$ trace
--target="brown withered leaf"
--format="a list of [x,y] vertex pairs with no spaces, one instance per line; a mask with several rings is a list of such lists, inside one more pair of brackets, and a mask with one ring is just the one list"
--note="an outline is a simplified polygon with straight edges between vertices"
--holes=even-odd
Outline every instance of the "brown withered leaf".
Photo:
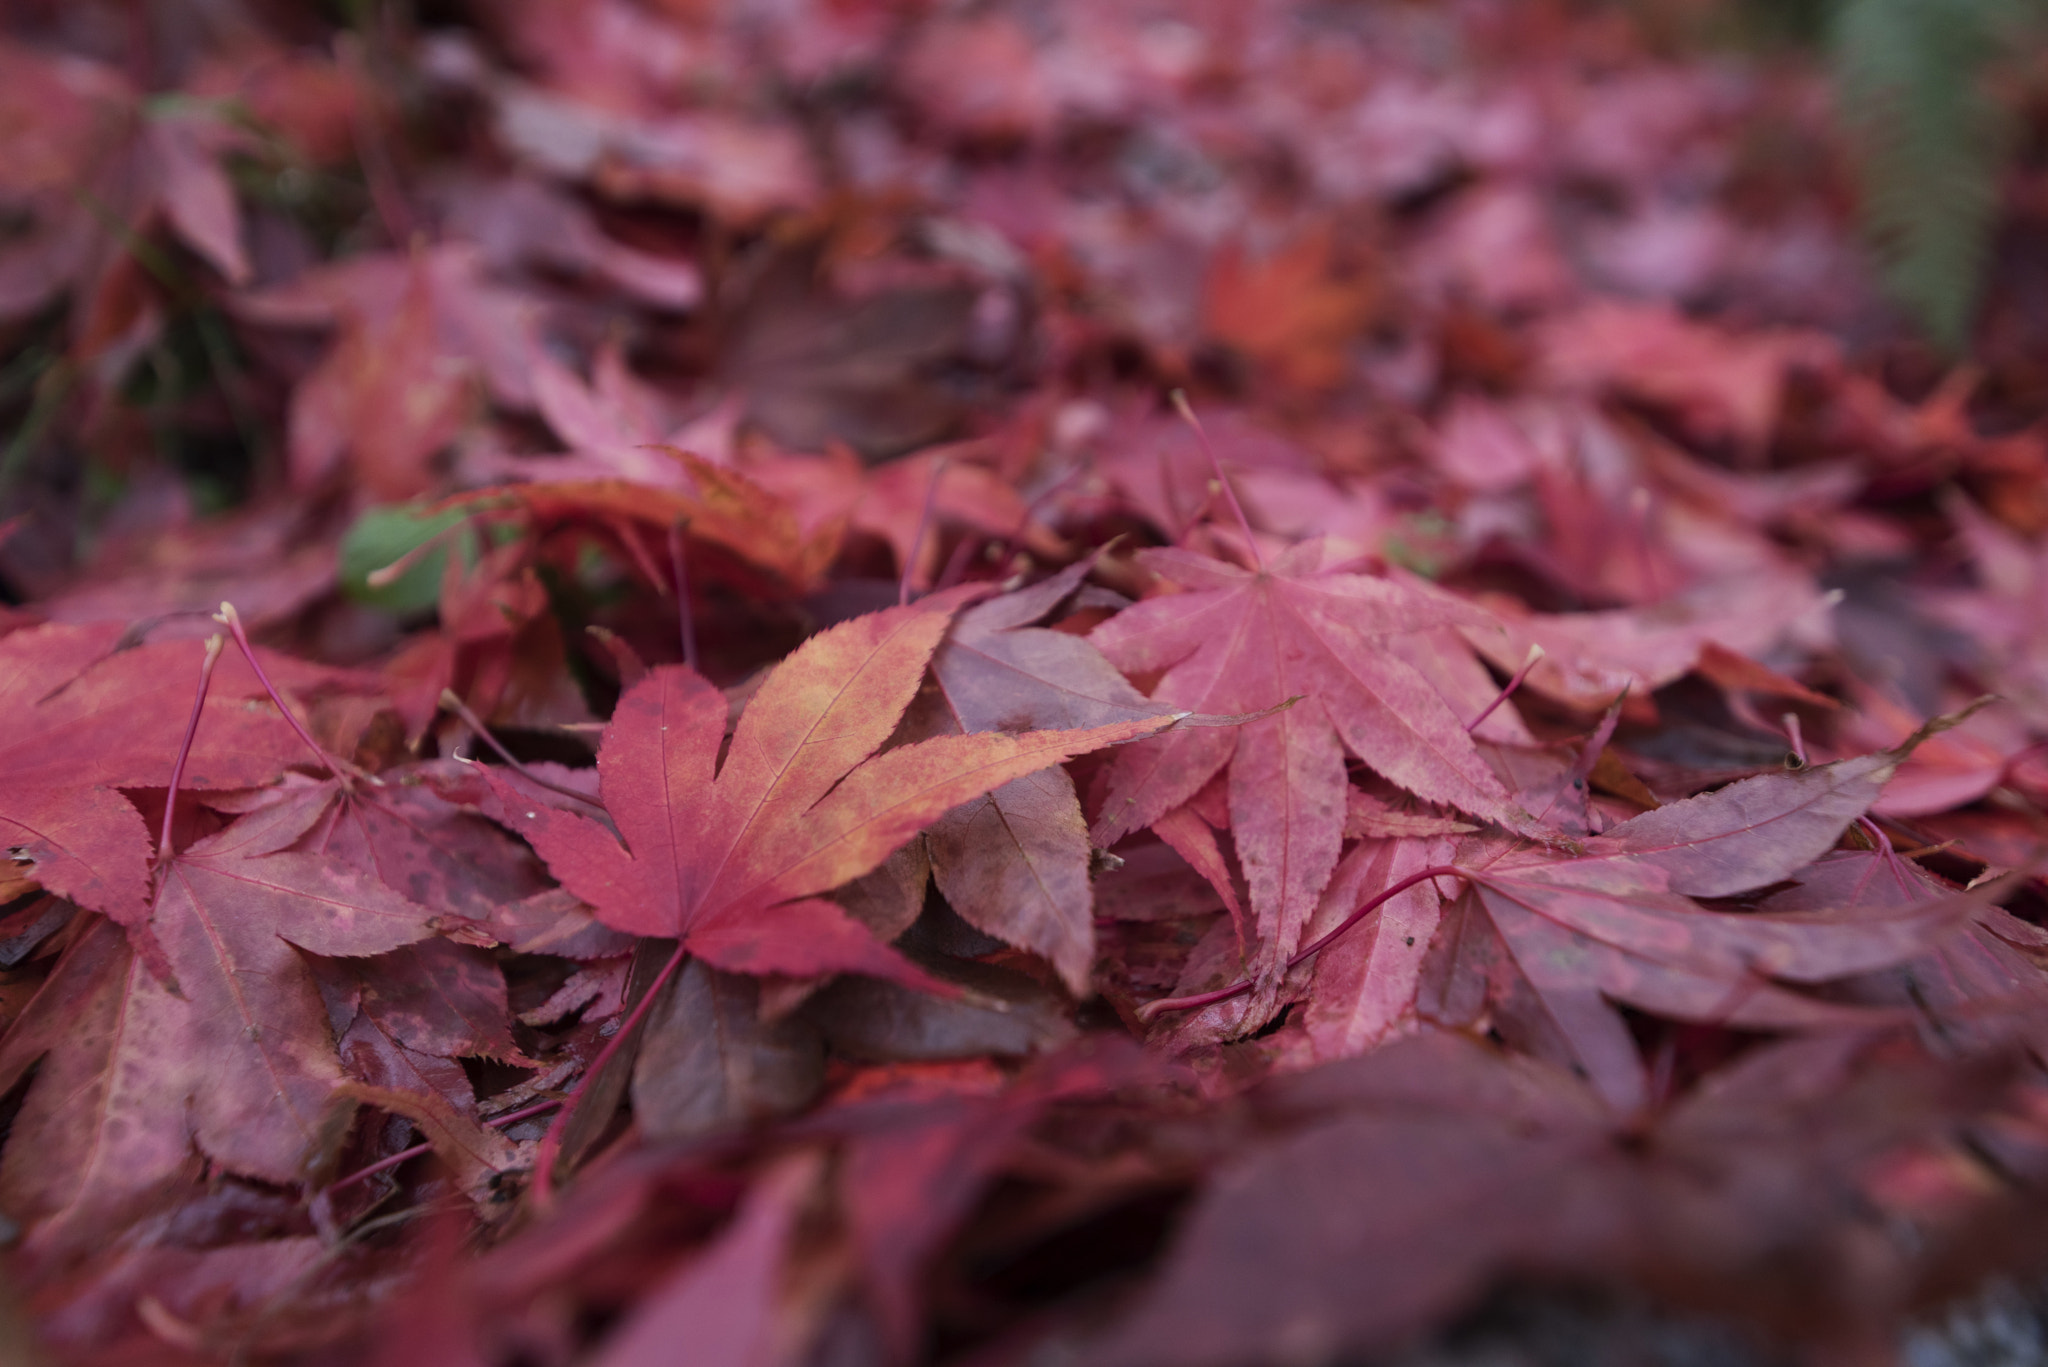
[[640,1131],[655,1139],[690,1139],[761,1123],[799,1110],[814,1097],[824,1081],[825,1054],[815,1026],[803,1016],[787,1016],[773,1022],[761,1020],[759,984],[755,979],[721,972],[697,959],[687,962],[663,989],[644,1022],[632,1076],[632,1105]]
[[805,1005],[804,1014],[819,1027],[835,1055],[879,1062],[967,1059],[988,1056],[1016,1058],[1051,1051],[1071,1042],[1077,1033],[1060,993],[1018,973],[968,961],[932,963],[933,975],[961,989],[957,997],[939,997],[873,978],[847,978],[832,984]]
[[[940,817],[926,832],[934,880],[956,912],[984,932],[1046,957],[1076,996],[1087,996],[1094,953],[1091,845],[1075,787],[1063,770],[1053,768],[1012,781]],[[931,662],[942,706],[926,713],[930,735],[1092,727],[1167,715],[1171,706],[1143,698],[1092,645],[1077,636],[1034,626],[1074,593],[1093,565],[1085,560],[1040,583],[963,610]]]

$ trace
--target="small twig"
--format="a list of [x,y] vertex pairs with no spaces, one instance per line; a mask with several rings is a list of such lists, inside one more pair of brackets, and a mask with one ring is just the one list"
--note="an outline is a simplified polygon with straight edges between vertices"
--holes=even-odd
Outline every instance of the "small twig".
[[1803,769],[1809,766],[1809,759],[1803,736],[1801,721],[1796,713],[1789,711],[1781,715],[1792,749],[1792,753],[1797,762],[1796,768]]
[[1653,550],[1650,523],[1652,496],[1647,487],[1637,486],[1631,493],[1629,500],[1634,536],[1634,551],[1651,601],[1660,601],[1664,596]]
[[380,590],[391,585],[444,545],[447,541],[468,527],[471,518],[467,514],[463,518],[437,531],[393,561],[368,573],[364,579],[369,588]]
[[353,35],[344,34],[336,45],[342,67],[355,83],[358,97],[352,104],[349,125],[355,150],[374,209],[393,245],[402,247],[416,237],[416,223],[404,197],[384,140],[372,125],[370,109],[375,91],[366,46]]
[[[1466,870],[1453,866],[1432,866],[1407,877],[1380,892],[1362,904],[1336,927],[1291,957],[1286,966],[1290,971],[1336,940],[1386,901],[1420,883],[1440,876],[1455,876],[1469,880],[1471,876]],[[1148,1023],[1162,1014],[1194,1010],[1244,995],[1257,986],[1254,979],[1243,979],[1228,986],[1210,992],[1183,997],[1159,999],[1145,1005],[1137,1013],[1141,1021]]]
[[1218,455],[1182,390],[1174,388],[1169,397],[1180,417],[1192,428],[1211,464],[1215,478],[1238,522],[1256,569],[1263,573],[1266,565],[1246,514],[1236,493],[1225,473]]
[[1079,459],[1055,481],[1035,496],[1025,508],[1012,531],[1005,539],[996,557],[997,564],[1006,564],[1022,546],[1023,539],[1032,520],[1043,506],[1088,470],[1088,461]]
[[259,660],[232,603],[224,601],[214,618],[228,628],[249,665],[284,718],[306,746],[344,789],[353,787],[353,775],[344,768],[344,764],[318,744],[286,703]]
[[683,542],[683,533],[687,525],[687,519],[680,519],[670,525],[668,533],[668,548],[675,572],[680,635],[684,664],[693,671],[698,670],[698,655]]
[[[1887,834],[1868,815],[1857,817],[1857,823],[1871,838],[1881,865],[1891,876],[1899,889],[1910,896],[1914,891],[1905,874],[1903,861]],[[1856,900],[1860,900],[1868,879],[1876,870],[1872,869],[1859,884],[1856,893]]]
[[[420,1143],[357,1170],[337,1179],[322,1189],[322,1196],[330,1196],[335,1192],[397,1167],[412,1159],[430,1152],[433,1146],[429,1143]],[[503,1128],[517,1122],[561,1107],[564,1103],[559,1099],[548,1099],[498,1117],[490,1118],[484,1122],[495,1128]]]
[[982,544],[974,536],[962,536],[933,584],[934,591],[951,587],[963,577],[969,560],[972,556],[977,545]]

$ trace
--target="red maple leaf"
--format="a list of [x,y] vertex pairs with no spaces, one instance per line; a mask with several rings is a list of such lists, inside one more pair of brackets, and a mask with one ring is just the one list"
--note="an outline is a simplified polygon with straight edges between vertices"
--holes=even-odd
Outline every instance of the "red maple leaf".
[[[1623,1002],[1674,1018],[1764,1028],[1838,1023],[1850,1019],[1842,1007],[1777,985],[1816,983],[1867,973],[1914,959],[1959,930],[1989,905],[1990,892],[1933,895],[1888,908],[1863,904],[1783,915],[1707,913],[1692,898],[1732,896],[1787,879],[1826,852],[1874,800],[1910,750],[1909,746],[1794,772],[1761,775],[1636,817],[1589,841],[1581,857],[1530,849],[1477,860],[1466,854],[1476,898],[1461,900],[1440,935],[1439,1003],[1456,996],[1461,963],[1467,1003],[1490,968],[1499,995],[1502,969],[1534,992],[1516,1006],[1620,1108],[1639,1106],[1645,1096],[1642,1068],[1625,1026],[1608,1002]],[[1512,962],[1486,962],[1496,946]],[[1484,911],[1486,927],[1474,924],[1474,906]]]
[[451,802],[420,780],[443,776],[434,766],[387,770],[371,782],[333,778],[315,781],[294,775],[275,787],[209,804],[220,810],[243,813],[237,828],[255,853],[291,850],[323,856],[343,867],[373,872],[388,888],[418,903],[477,921],[491,920],[499,908],[541,892],[546,885],[530,853],[488,820]]
[[1296,947],[1339,856],[1346,814],[1345,749],[1412,793],[1517,829],[1532,828],[1476,750],[1462,722],[1422,673],[1378,644],[1389,636],[1487,619],[1451,596],[1361,574],[1320,569],[1321,544],[1301,544],[1258,572],[1178,550],[1142,551],[1140,563],[1187,589],[1137,604],[1094,630],[1089,639],[1128,674],[1164,672],[1153,698],[1193,712],[1250,713],[1299,695],[1300,705],[1236,729],[1191,729],[1124,753],[1112,765],[1096,839],[1106,844],[1181,807],[1227,763],[1230,820],[1260,942],[1257,977],[1272,983]]
[[[0,704],[13,722],[0,745],[0,839],[32,864],[43,886],[132,927],[146,915],[150,839],[140,817],[116,789],[160,787],[169,779],[200,675],[201,644],[192,640],[116,650],[126,629],[116,623],[84,627],[49,625],[15,632],[0,641]],[[239,660],[228,660],[205,710],[184,777],[186,787],[219,789],[265,783],[302,756],[297,739],[270,705],[241,700],[261,691]]]
[[[1707,912],[1693,898],[1730,896],[1781,882],[1823,855],[1867,809],[1910,750],[1909,746],[1799,771],[1766,774],[1643,814],[1587,841],[1580,852],[1511,844],[1499,833],[1472,837],[1451,861],[1422,867],[1425,838],[1361,846],[1330,887],[1353,896],[1376,874],[1383,889],[1345,915],[1343,901],[1324,900],[1320,937],[1286,964],[1297,966],[1371,914],[1377,929],[1397,928],[1408,954],[1376,947],[1364,965],[1348,963],[1343,975],[1364,980],[1328,983],[1309,1016],[1325,1048],[1351,1027],[1382,1031],[1406,1008],[1389,993],[1420,990],[1422,1014],[1448,1024],[1472,1024],[1490,1004],[1495,1026],[1524,1047],[1575,1064],[1618,1109],[1636,1109],[1646,1100],[1646,1078],[1628,1030],[1610,1003],[1620,1002],[1676,1019],[1768,1029],[1854,1023],[1868,1013],[1790,990],[1782,984],[1814,984],[1876,971],[1918,958],[1988,907],[1992,891],[1936,895],[1904,906],[1831,908],[1788,916]],[[1207,1030],[1264,1018],[1261,1005],[1238,1001],[1260,983],[1249,978],[1218,991],[1151,1004],[1146,1013],[1200,1006],[1221,1009]],[[1437,902],[1423,885],[1454,875],[1471,886],[1437,925]],[[1429,945],[1430,963],[1419,970],[1417,945]],[[1346,1013],[1340,990],[1358,1004]]]
[[612,926],[637,934],[679,938],[690,951],[728,971],[806,976],[854,969],[923,984],[924,976],[821,895],[875,868],[891,852],[944,812],[988,790],[1086,751],[1152,734],[1172,723],[1172,716],[1146,717],[1078,731],[941,737],[874,756],[896,725],[955,611],[972,593],[957,591],[844,623],[811,639],[768,677],[743,714],[722,764],[718,762],[728,709],[725,695],[688,667],[657,668],[622,697],[599,750],[603,800],[619,837],[592,818],[527,802],[517,787],[491,775],[509,824],[532,842],[558,878]]
[[254,854],[236,827],[194,844],[163,867],[148,929],[173,980],[166,982],[104,922],[87,927],[0,1048],[0,1083],[10,1087],[41,1059],[41,1067],[0,1164],[0,1200],[15,1218],[35,1221],[42,1242],[92,1240],[137,1214],[156,1193],[193,1174],[201,1154],[228,1169],[280,1184],[306,1180],[332,1160],[352,1107],[329,1016],[301,949],[334,957],[383,953],[433,935],[436,917],[369,876],[304,853]]

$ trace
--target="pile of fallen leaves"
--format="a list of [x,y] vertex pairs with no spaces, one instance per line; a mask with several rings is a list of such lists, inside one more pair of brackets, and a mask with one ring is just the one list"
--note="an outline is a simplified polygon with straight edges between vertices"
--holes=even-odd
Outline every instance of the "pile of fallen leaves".
[[[1915,1318],[2040,1258],[2048,1159],[2048,380],[2038,259],[2006,249],[1972,363],[1940,364],[1872,294],[1825,89],[1796,50],[1701,47],[1683,5],[1310,3],[1306,0],[492,0],[410,5],[30,0],[0,39],[0,913],[0,1334],[11,1361],[475,1365],[1317,1364],[1397,1351],[1507,1290],[1602,1297],[1843,1361],[1881,1361]],[[2048,199],[2025,164],[2014,173],[2014,243]]]

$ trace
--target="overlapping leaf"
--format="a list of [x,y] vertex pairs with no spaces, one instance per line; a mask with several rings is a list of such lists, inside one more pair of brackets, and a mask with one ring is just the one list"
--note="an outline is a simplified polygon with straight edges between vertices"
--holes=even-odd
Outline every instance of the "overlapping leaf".
[[[1009,782],[938,819],[927,832],[934,880],[952,907],[977,928],[1049,959],[1075,994],[1086,996],[1094,946],[1089,834],[1072,781],[1061,768],[1050,768]],[[1033,625],[1078,589],[1093,562],[1083,561],[1039,584],[963,610],[931,664],[943,709],[934,709],[935,733],[1014,732],[1031,729],[1092,727],[1162,716],[1174,711],[1169,704],[1146,700],[1087,640]]]
[[[155,0],[147,24],[88,0],[0,22],[0,702],[0,1358],[34,1327],[55,1362],[502,1363],[1324,1362],[1389,1352],[1529,1272],[1757,1322],[1803,1358],[1857,1360],[2032,1235],[2048,1133],[2039,1066],[2048,972],[2038,877],[2044,834],[2044,453],[2030,291],[1992,288],[1970,361],[1939,379],[1870,307],[1807,82],[1748,79],[1736,48],[1701,56],[1662,5],[1559,7],[1532,25],[1471,4],[1365,23],[1315,0],[1252,7],[982,0],[968,7],[781,0],[771,7],[615,0],[435,7],[434,24],[347,31],[332,6]],[[263,656],[289,707],[350,777],[324,779],[239,657],[222,658],[179,795],[163,798],[199,668],[194,635],[225,595],[257,638],[374,675]],[[1987,687],[2009,700],[1881,785],[1915,721]],[[1166,993],[1213,1007],[1150,1037],[1151,1068],[1102,1067],[1101,1035],[1146,1034]],[[331,574],[336,532],[415,529]],[[1192,711],[1164,735],[1065,769],[1059,759]],[[1758,174],[1736,150],[1759,135],[1812,175]],[[846,623],[906,590],[1011,578]],[[417,549],[403,593],[371,593],[366,574]],[[560,1152],[573,1180],[524,1180],[527,1156]],[[1150,391],[1184,383],[1207,434]],[[1132,560],[1099,548],[1130,532],[1167,543]],[[1849,760],[1780,774],[1785,753]]]
[[165,982],[106,925],[91,926],[74,943],[22,1020],[0,1043],[0,1082],[10,1086],[39,1061],[43,1062],[0,1165],[0,1195],[11,1218],[43,1227],[45,1241],[91,1240],[107,1222],[127,1219],[200,1158],[277,1184],[308,1180],[333,1160],[352,1109],[328,1011],[301,951],[332,956],[378,955],[433,935],[437,916],[366,875],[303,853],[251,854],[240,831],[232,829],[193,845],[164,866],[147,926],[171,979]]
[[[167,783],[199,683],[201,646],[195,641],[117,649],[126,630],[116,623],[81,627],[54,624],[17,631],[0,640],[0,703],[12,722],[0,745],[0,839],[35,865],[43,885],[132,926],[145,914],[149,838],[136,811],[114,790]],[[239,661],[227,661],[206,706],[183,781],[192,789],[216,789],[265,783],[304,755],[295,736],[269,704],[245,702],[251,691],[261,692]]]
[[1852,1011],[1777,985],[1819,983],[1863,974],[1915,959],[1960,930],[1989,906],[1990,892],[1946,893],[1883,908],[1851,903],[1795,915],[1707,912],[1691,899],[1752,891],[1791,877],[1833,846],[1847,826],[1867,810],[1910,747],[1789,773],[1767,774],[1638,816],[1591,840],[1583,855],[1471,845],[1458,860],[1474,888],[1444,927],[1435,989],[1448,1017],[1462,1017],[1486,992],[1532,992],[1515,1003],[1531,1029],[1584,1068],[1610,1102],[1628,1108],[1644,1101],[1642,1069],[1626,1028],[1607,1002],[1623,1002],[1679,1019],[1761,1028],[1849,1023]]
[[1484,615],[1450,597],[1359,574],[1320,570],[1322,546],[1306,542],[1258,573],[1181,551],[1144,551],[1140,562],[1186,590],[1138,603],[1095,630],[1089,639],[1128,674],[1163,674],[1152,696],[1180,708],[1207,713],[1252,713],[1299,695],[1299,706],[1234,730],[1188,730],[1124,753],[1113,764],[1095,834],[1106,843],[1153,822],[1187,801],[1227,763],[1231,827],[1261,945],[1257,976],[1270,984],[1293,952],[1339,857],[1346,812],[1346,749],[1410,792],[1510,827],[1530,826],[1477,752],[1461,721],[1422,674],[1379,643],[1390,636],[1485,620]]

